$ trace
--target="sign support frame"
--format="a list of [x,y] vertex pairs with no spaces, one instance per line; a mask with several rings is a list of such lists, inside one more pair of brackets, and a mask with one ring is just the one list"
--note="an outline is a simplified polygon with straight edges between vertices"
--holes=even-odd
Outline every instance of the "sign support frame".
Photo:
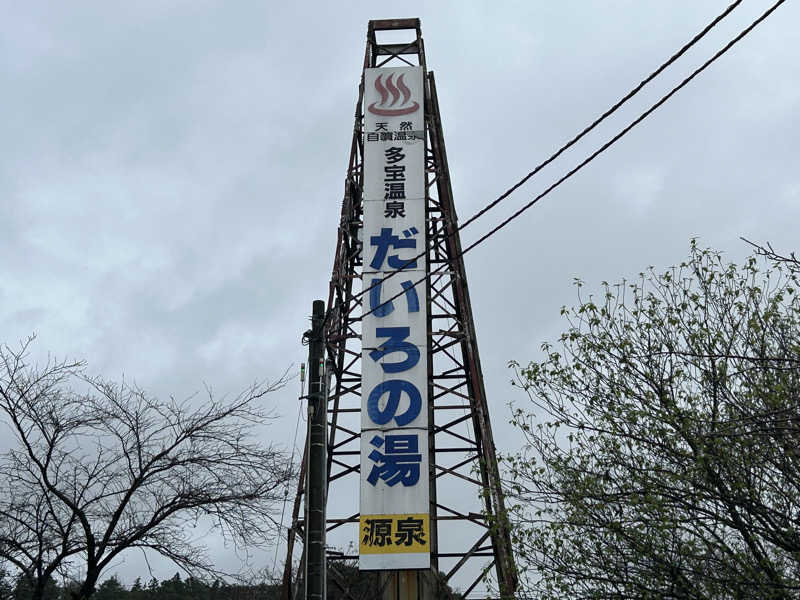
[[[426,119],[426,222],[429,244],[426,268],[433,274],[427,283],[425,301],[428,307],[428,362],[431,369],[428,384],[431,567],[418,587],[422,598],[432,598],[442,593],[448,583],[455,582],[465,596],[482,583],[484,574],[491,574],[502,598],[514,598],[517,580],[477,344],[459,236],[433,73],[427,71],[419,19],[369,21],[363,69],[396,66],[422,66],[424,75]],[[359,430],[347,421],[360,412],[361,386],[360,317],[369,305],[359,293],[363,286],[357,285],[363,267],[360,232],[363,217],[364,101],[365,81],[362,73],[329,295],[326,322],[327,354],[333,366],[333,378],[328,398],[329,412],[328,460],[329,498],[336,498],[360,476]],[[329,555],[329,577],[347,599],[392,597],[389,582],[397,579],[388,576],[365,596],[360,595],[335,566],[358,557],[347,551]],[[294,600],[299,580],[292,577],[292,564],[296,557],[295,540],[305,527],[300,508],[302,483],[295,503],[288,543],[282,598]],[[358,513],[332,515],[329,503],[328,534],[352,527],[357,536]],[[476,510],[463,508],[447,491],[453,481],[467,486]],[[407,30],[414,39],[407,43],[378,43],[380,33],[389,30]],[[473,541],[453,543],[455,531],[474,531]]]

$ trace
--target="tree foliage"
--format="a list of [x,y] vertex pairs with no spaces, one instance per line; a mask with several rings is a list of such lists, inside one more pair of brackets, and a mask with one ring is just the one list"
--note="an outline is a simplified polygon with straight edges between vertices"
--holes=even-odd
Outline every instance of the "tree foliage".
[[[128,588],[114,575],[100,582],[92,600],[277,600],[281,596],[278,584],[256,583],[247,584],[241,583],[232,583],[220,580],[204,581],[191,577],[182,578],[177,572],[173,577],[160,581],[152,577],[146,586],[138,579]],[[53,580],[48,586],[44,598],[48,600],[70,600],[74,591],[74,585],[60,586]],[[12,588],[8,596],[0,596],[4,600],[31,600],[31,590],[23,583],[19,583],[16,588]]]
[[217,574],[202,542],[202,535],[211,527],[241,545],[251,547],[267,544],[274,526],[273,511],[292,472],[283,452],[255,437],[268,416],[260,406],[266,394],[281,385],[253,386],[235,398],[219,401],[210,394],[181,401],[156,399],[130,383],[118,384],[84,376],[81,364],[51,361],[41,366],[29,363],[29,341],[17,349],[0,347],[0,416],[11,436],[11,447],[0,455],[0,563],[17,571],[27,582],[34,600],[41,600],[48,582],[56,575],[77,582],[70,588],[73,599],[86,598],[93,593],[102,572],[124,552],[133,549],[153,551],[171,559],[186,572],[198,575]]
[[783,260],[769,265],[752,256],[741,266],[726,263],[720,254],[692,245],[688,260],[661,274],[651,269],[635,281],[604,286],[601,296],[580,297],[577,307],[561,310],[569,325],[558,345],[544,345],[545,359],[524,366],[515,364],[516,382],[528,392],[532,406],[516,407],[513,420],[527,438],[524,451],[506,458],[518,559],[530,592],[541,598],[680,598],[705,599],[750,598],[792,598],[800,596],[800,305],[797,268]]

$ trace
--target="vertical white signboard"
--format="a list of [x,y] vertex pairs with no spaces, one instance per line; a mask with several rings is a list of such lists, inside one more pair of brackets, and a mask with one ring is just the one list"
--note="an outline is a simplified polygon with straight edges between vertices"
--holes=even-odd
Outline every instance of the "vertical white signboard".
[[427,311],[425,282],[415,285],[426,273],[425,257],[414,258],[426,248],[424,160],[425,156],[422,67],[366,69],[365,74],[364,115],[364,184],[363,287],[369,290],[365,296],[362,341],[361,479],[360,490],[359,567],[363,570],[425,569],[430,567],[427,380]]

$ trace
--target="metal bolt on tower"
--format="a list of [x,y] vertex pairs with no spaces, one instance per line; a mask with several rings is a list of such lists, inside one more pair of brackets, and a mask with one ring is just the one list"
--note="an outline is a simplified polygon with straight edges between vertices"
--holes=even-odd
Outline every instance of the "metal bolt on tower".
[[[361,446],[362,366],[361,327],[363,314],[369,312],[368,295],[360,293],[369,286],[362,281],[362,230],[364,218],[365,72],[369,68],[422,67],[424,98],[425,225],[427,233],[426,281],[418,287],[427,305],[427,365],[428,457],[431,571],[418,579],[418,598],[446,597],[445,590],[455,586],[465,598],[489,575],[495,579],[502,598],[514,598],[517,580],[479,356],[445,148],[434,74],[427,69],[419,19],[370,20],[355,120],[325,322],[326,352],[333,371],[328,391],[328,458],[327,535],[330,582],[347,598],[377,597],[398,598],[401,577],[381,577],[382,583],[368,591],[350,584],[343,566],[358,558]],[[305,550],[301,547],[305,525],[302,509],[307,459],[304,455],[288,538],[282,598],[293,600],[301,596]]]

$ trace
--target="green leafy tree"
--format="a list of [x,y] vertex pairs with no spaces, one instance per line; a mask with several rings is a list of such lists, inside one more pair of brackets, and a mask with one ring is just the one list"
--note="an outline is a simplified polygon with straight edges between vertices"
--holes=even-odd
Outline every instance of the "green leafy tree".
[[514,363],[517,383],[529,394],[531,404],[515,408],[513,422],[527,437],[523,451],[505,458],[511,496],[514,544],[529,593],[538,598],[785,599],[800,597],[800,305],[797,268],[785,260],[768,265],[753,256],[740,266],[726,263],[720,254],[692,245],[688,260],[661,274],[651,269],[634,282],[605,285],[599,297],[580,295],[577,307],[561,310],[569,325],[557,345],[545,344],[546,359],[523,366]]
[[94,600],[126,600],[129,596],[129,592],[121,583],[115,575],[101,582],[94,595]]
[[[13,596],[14,600],[33,600],[38,592],[38,582],[27,574],[21,573],[17,576],[13,592]],[[48,577],[41,587],[41,596],[42,600],[57,600],[59,597],[59,588],[56,582],[52,577]]]
[[157,596],[158,600],[181,600],[184,596],[184,584],[181,579],[180,574],[176,572],[172,578],[162,581],[157,592]]
[[146,590],[146,597],[154,597],[157,593],[160,585],[156,577],[151,577],[151,578],[147,585]]
[[140,577],[137,577],[134,581],[129,591],[129,596],[130,600],[144,600],[146,592]]
[[190,576],[183,582],[184,596],[190,598],[197,600],[211,600],[210,592],[211,588],[209,585],[198,579]]

